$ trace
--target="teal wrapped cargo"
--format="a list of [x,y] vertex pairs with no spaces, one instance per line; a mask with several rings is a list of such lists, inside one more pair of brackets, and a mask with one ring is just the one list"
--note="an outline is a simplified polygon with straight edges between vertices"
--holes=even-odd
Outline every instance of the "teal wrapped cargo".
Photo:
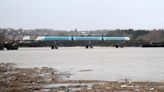
[[72,37],[70,36],[44,36],[44,39],[42,40],[49,41],[54,41],[52,40],[59,41],[71,41],[72,39]]
[[128,37],[103,37],[103,40],[106,41],[111,41],[109,40],[117,41],[130,40],[130,38]]
[[74,39],[72,40],[77,41],[89,41],[87,40],[92,41],[101,41],[102,39],[102,37],[84,37],[76,36],[72,38]]
[[39,38],[38,36],[36,40],[49,41],[104,41],[102,40],[107,41],[127,41],[131,39],[128,37],[103,37],[99,36],[95,37],[97,36],[91,37],[93,36],[89,37],[91,36],[86,37],[78,36],[39,36]]

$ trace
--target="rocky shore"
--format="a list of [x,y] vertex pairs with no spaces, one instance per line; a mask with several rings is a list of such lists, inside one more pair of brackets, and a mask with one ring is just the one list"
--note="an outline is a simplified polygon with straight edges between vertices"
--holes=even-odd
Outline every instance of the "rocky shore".
[[55,69],[46,67],[38,68],[20,68],[16,67],[16,65],[12,63],[1,63],[0,66],[0,92],[164,92],[164,82],[148,82],[144,81],[140,82],[133,82],[127,79],[125,79],[121,81],[108,81],[88,80],[65,80],[65,77],[68,77],[72,75],[69,73],[64,73],[60,72]]

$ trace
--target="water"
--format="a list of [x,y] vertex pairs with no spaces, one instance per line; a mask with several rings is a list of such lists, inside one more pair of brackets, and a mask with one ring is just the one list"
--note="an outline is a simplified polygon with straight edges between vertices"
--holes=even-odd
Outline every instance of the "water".
[[96,47],[92,49],[86,49],[82,47],[70,47],[68,48],[60,48],[57,50],[52,50],[49,48],[21,48],[17,51],[0,51],[0,63],[15,63],[20,67],[52,67],[59,70],[60,71],[65,72],[69,72],[73,75],[68,79],[73,79],[94,80],[110,80],[108,81],[118,80],[126,78],[129,78],[130,80],[139,81],[164,81],[164,48],[117,48],[119,49],[108,47]]

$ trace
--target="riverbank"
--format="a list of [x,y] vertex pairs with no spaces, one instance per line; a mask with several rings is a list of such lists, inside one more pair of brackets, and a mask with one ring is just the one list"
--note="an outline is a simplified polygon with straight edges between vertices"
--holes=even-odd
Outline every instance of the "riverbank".
[[63,73],[56,70],[56,69],[45,67],[37,68],[39,67],[31,68],[18,68],[15,64],[11,63],[1,63],[0,66],[0,88],[1,92],[124,92],[122,91],[131,92],[164,92],[164,82],[149,82],[143,81],[137,82],[133,82],[127,79],[120,81],[107,81],[89,80],[65,80],[65,78],[71,76],[71,74],[69,73]]

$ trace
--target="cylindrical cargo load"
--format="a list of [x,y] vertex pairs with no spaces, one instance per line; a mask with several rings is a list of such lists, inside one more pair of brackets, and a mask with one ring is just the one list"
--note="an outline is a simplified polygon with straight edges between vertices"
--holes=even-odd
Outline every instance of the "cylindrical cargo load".
[[127,40],[127,41],[131,39],[128,37],[103,37],[103,40],[106,41],[110,40],[115,41],[120,41],[123,40],[121,41]]
[[49,41],[71,41],[72,39],[72,37],[70,36],[44,36],[44,39],[42,40]]
[[72,38],[74,39],[72,40],[77,41],[101,41],[102,39],[102,37],[83,37],[77,36]]
[[36,40],[45,41],[73,41],[71,40],[76,41],[103,41],[101,40],[107,41],[111,41],[109,40],[114,41],[122,41],[127,40],[127,41],[131,39],[128,37],[99,37],[101,36],[97,37],[96,36],[94,37],[88,37],[74,36],[73,37],[69,36],[39,36],[39,38],[38,36]]

